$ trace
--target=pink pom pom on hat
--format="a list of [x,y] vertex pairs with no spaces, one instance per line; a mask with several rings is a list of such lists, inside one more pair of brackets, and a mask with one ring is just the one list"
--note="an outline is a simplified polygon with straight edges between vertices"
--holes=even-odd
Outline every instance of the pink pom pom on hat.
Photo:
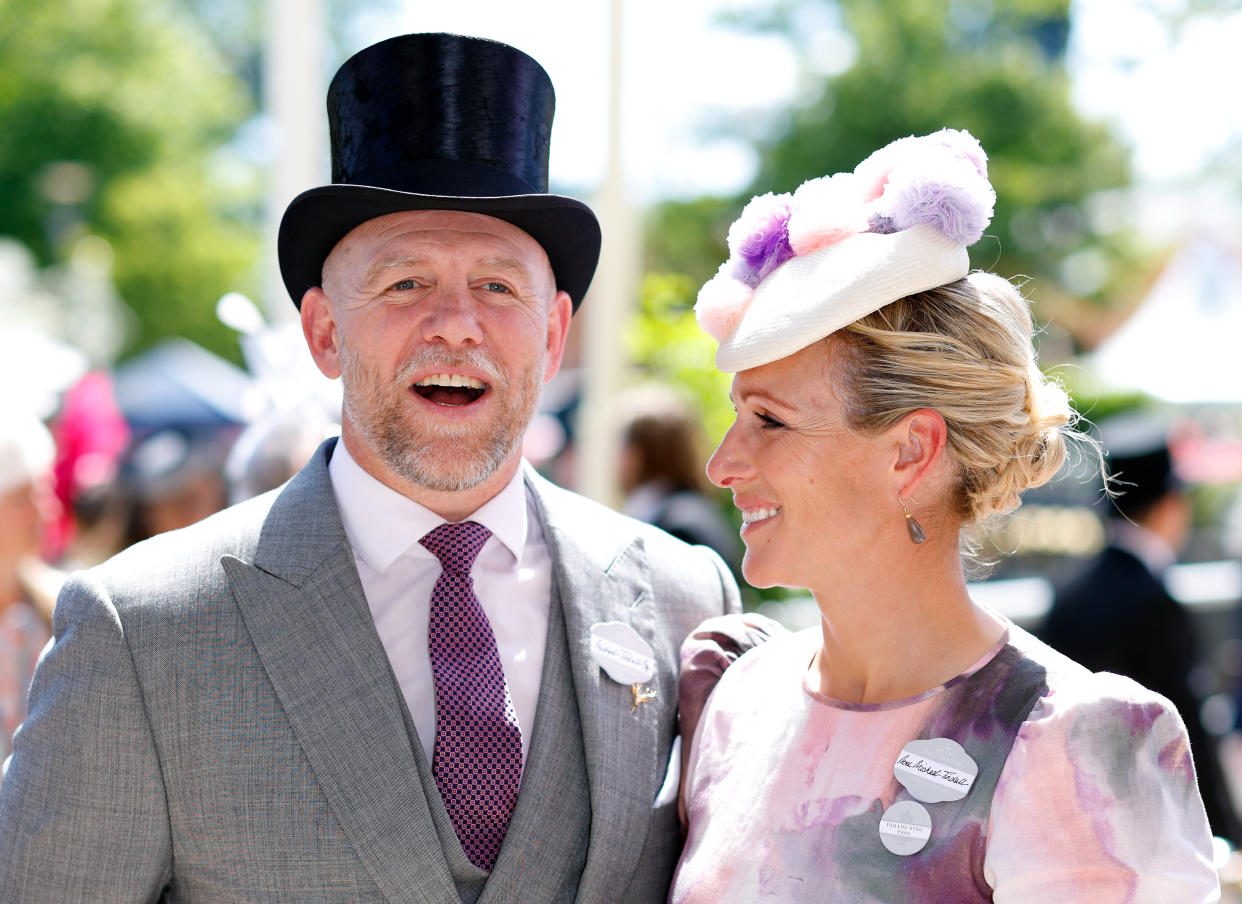
[[723,372],[738,372],[783,358],[897,299],[959,280],[970,272],[967,248],[981,237],[993,214],[995,194],[987,178],[986,155],[976,139],[965,131],[944,129],[926,136],[901,138],[874,152],[851,172],[808,180],[791,195],[760,195],[750,202],[729,231],[730,257],[699,293],[695,311],[701,327],[720,342],[715,361]]

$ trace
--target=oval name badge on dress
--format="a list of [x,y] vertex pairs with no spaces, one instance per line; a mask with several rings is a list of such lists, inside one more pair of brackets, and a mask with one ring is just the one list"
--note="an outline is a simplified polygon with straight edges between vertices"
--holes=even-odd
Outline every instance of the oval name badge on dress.
[[625,685],[632,685],[650,680],[656,674],[654,649],[629,625],[622,622],[605,622],[592,625],[590,646],[592,655],[599,666],[614,680]]
[[879,836],[884,847],[892,853],[902,856],[909,856],[923,849],[930,839],[932,822],[927,810],[917,802],[908,800],[895,803],[882,816],[879,828]]
[[968,793],[978,773],[978,766],[958,743],[948,738],[935,738],[926,740],[915,740],[906,744],[894,765],[894,776],[916,800],[931,803],[961,800]]

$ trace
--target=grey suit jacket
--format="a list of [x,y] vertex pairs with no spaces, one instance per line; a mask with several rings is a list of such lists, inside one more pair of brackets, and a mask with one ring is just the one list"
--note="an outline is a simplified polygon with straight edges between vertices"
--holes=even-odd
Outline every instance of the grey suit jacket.
[[[154,538],[71,580],[57,603],[53,643],[36,672],[30,707],[0,788],[0,900],[7,902],[457,902],[463,858],[433,787],[414,729],[367,607],[327,475],[330,441],[287,487],[223,512],[191,528]],[[675,729],[677,657],[680,640],[703,618],[738,608],[737,589],[718,558],[531,476],[530,481],[552,556],[556,597],[532,749],[508,837],[478,901],[662,901],[680,845],[675,799],[663,793]],[[632,692],[604,674],[589,656],[589,627],[600,621],[627,621],[653,645],[658,666],[654,699],[631,712]]]

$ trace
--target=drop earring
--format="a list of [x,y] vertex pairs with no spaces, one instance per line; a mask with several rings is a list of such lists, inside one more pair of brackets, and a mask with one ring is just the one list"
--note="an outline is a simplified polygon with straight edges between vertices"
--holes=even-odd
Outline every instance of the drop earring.
[[898,500],[904,511],[908,533],[912,542],[917,545],[924,543],[926,539],[926,534],[919,522],[915,519],[909,509],[899,496]]

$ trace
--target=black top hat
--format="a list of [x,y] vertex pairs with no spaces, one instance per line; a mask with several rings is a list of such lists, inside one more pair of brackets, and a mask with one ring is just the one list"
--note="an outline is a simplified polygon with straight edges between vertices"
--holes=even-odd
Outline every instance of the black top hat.
[[511,223],[532,236],[546,251],[559,288],[569,293],[576,311],[590,283],[599,257],[601,228],[589,207],[574,199],[547,193],[548,163],[555,96],[549,76],[535,60],[513,47],[490,40],[446,34],[416,34],[391,38],[358,52],[340,67],[329,88],[327,100],[334,184],[302,192],[286,209],[278,235],[278,253],[284,284],[298,307],[306,290],[321,284],[323,262],[335,245],[357,225],[385,214],[411,210],[453,210],[485,214]]
[[1167,494],[1183,490],[1185,485],[1176,472],[1169,444],[1169,429],[1164,420],[1141,412],[1118,415],[1101,424],[1101,441],[1107,454],[1107,471],[1114,487],[1121,494],[1113,498],[1111,516],[1128,519],[1141,518],[1152,505]]

